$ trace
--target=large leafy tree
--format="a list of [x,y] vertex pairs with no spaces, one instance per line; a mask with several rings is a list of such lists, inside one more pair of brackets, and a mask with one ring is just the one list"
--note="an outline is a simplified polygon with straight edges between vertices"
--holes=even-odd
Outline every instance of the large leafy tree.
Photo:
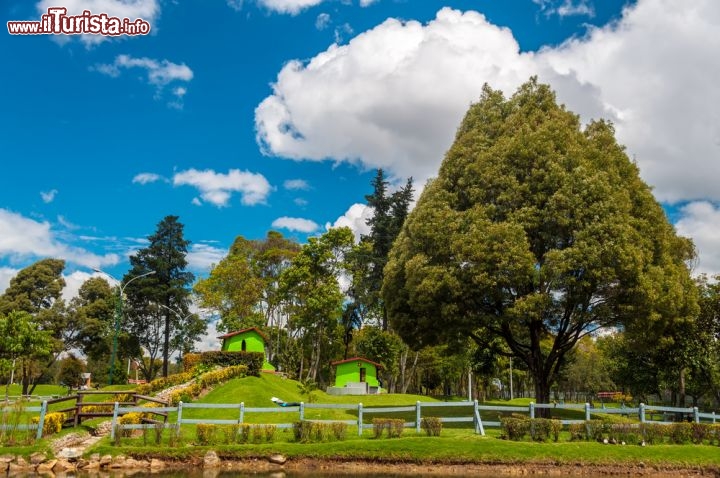
[[[123,283],[127,285],[127,304],[126,311],[129,318],[128,330],[148,352],[151,360],[142,362],[149,365],[142,371],[148,379],[154,377],[155,357],[162,356],[162,375],[167,377],[170,354],[176,351],[188,352],[195,340],[206,330],[205,323],[195,314],[190,313],[189,308],[191,304],[191,285],[194,280],[194,275],[186,270],[189,241],[184,238],[183,225],[177,216],[167,216],[157,224],[156,233],[148,237],[149,245],[130,257],[131,269],[124,277]],[[139,277],[150,272],[154,274]]]
[[280,274],[289,264],[301,247],[295,242],[285,238],[278,232],[271,230],[263,241],[252,241],[240,236],[236,238],[227,256],[214,266],[208,278],[199,280],[194,288],[201,305],[215,311],[219,314],[218,330],[227,332],[253,326],[279,326],[282,305],[278,291]]
[[320,237],[311,237],[294,259],[291,265],[281,273],[279,280],[281,292],[285,299],[290,317],[290,328],[302,332],[301,339],[310,356],[306,379],[317,381],[321,366],[326,364],[333,351],[332,346],[338,344],[337,339],[341,332],[340,322],[344,295],[337,278],[346,268],[345,258],[353,243],[353,235],[349,228],[332,228]]
[[50,336],[52,340],[47,354],[43,352],[32,359],[28,358],[22,362],[22,373],[23,394],[31,393],[34,388],[30,383],[37,372],[52,365],[60,354],[74,346],[77,330],[69,319],[61,294],[65,284],[62,274],[66,263],[59,259],[48,258],[40,260],[18,272],[11,280],[9,286],[0,297],[0,313],[7,315],[14,311],[29,313],[37,328]]
[[582,128],[578,116],[559,105],[551,88],[531,79],[509,98],[485,85],[480,101],[470,108],[442,165],[438,177],[428,184],[394,244],[386,270],[383,294],[392,325],[407,342],[417,347],[440,342],[459,343],[468,336],[483,344],[485,333],[502,338],[511,354],[526,363],[535,383],[536,401],[548,402],[550,389],[566,355],[582,337],[599,328],[619,326],[652,334],[662,334],[670,321],[690,319],[697,311],[695,291],[686,263],[694,254],[691,241],[678,237],[635,166],[615,140],[612,125],[598,120]]
[[[49,356],[52,351],[53,342],[50,333],[41,329],[29,312],[16,310],[6,314],[0,314],[0,366],[4,369],[10,368],[14,369],[19,360],[23,370],[27,370],[28,362]],[[8,380],[5,390],[5,401],[8,399],[10,380]],[[28,394],[27,383],[23,382],[23,394]]]

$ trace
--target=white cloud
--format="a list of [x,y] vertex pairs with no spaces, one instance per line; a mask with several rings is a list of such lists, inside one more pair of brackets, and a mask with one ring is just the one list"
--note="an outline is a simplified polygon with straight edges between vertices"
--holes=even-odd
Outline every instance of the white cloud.
[[308,201],[302,198],[295,198],[293,201],[297,206],[304,207],[308,205]]
[[132,179],[132,183],[137,183],[143,185],[159,181],[163,181],[165,179],[158,174],[145,172],[146,173],[139,173]]
[[319,228],[318,224],[311,220],[302,218],[296,218],[284,216],[276,219],[272,223],[272,228],[279,228],[305,233],[310,233],[315,231]]
[[714,167],[720,148],[720,113],[716,106],[720,101],[720,86],[715,80],[720,74],[720,36],[716,34],[720,19],[720,3],[709,0],[694,0],[680,3],[669,0],[639,0],[635,6],[625,9],[621,20],[604,28],[592,30],[587,38],[569,41],[561,47],[543,52],[540,58],[558,72],[574,74],[582,82],[594,86],[600,99],[608,109],[617,112],[616,126],[620,141],[628,146],[628,152],[637,159],[643,177],[654,187],[658,199],[671,202],[704,199],[720,200],[720,168]]
[[[155,98],[161,98],[164,87],[174,82],[188,82],[192,80],[194,76],[193,71],[184,63],[180,64],[174,63],[168,60],[158,60],[145,57],[137,58],[124,54],[117,56],[112,64],[98,64],[90,69],[112,77],[118,77],[121,73],[123,69],[140,68],[146,71],[148,84],[155,86],[156,89]],[[171,91],[175,99],[169,102],[167,105],[177,109],[182,109],[182,100],[188,91],[186,87],[177,86]]]
[[294,15],[298,14],[302,10],[315,6],[323,2],[323,0],[257,0],[258,4],[271,10],[276,12]]
[[62,292],[62,297],[67,301],[69,301],[78,295],[79,290],[83,283],[92,277],[96,276],[100,276],[106,279],[108,278],[104,275],[91,272],[75,271],[67,275],[63,275],[66,285]]
[[310,186],[308,182],[302,179],[293,179],[291,180],[287,180],[283,182],[283,187],[288,190],[309,190]]
[[[174,186],[189,185],[195,187],[201,192],[200,198],[204,201],[219,207],[226,206],[234,192],[239,192],[241,196],[241,202],[245,205],[252,205],[264,203],[271,190],[270,184],[263,175],[246,171],[242,172],[236,169],[232,169],[226,174],[216,172],[212,170],[202,170],[191,169],[174,174],[173,181]],[[193,200],[193,204],[197,204],[201,199],[197,201]]]
[[44,203],[51,203],[54,199],[58,192],[55,188],[51,190],[46,192],[40,192],[41,197]]
[[343,46],[333,45],[307,62],[291,61],[279,72],[273,91],[256,109],[256,127],[258,140],[266,153],[295,159],[325,160],[329,158],[361,163],[368,168],[384,167],[401,176],[413,176],[421,181],[436,173],[444,151],[449,147],[459,122],[470,103],[478,98],[484,80],[510,91],[529,77],[533,71],[532,56],[520,54],[518,45],[510,31],[489,24],[483,15],[475,12],[463,13],[446,8],[437,13],[437,18],[427,25],[390,19],[371,30],[360,34]]
[[10,281],[19,271],[19,269],[17,269],[6,267],[0,267],[0,294],[4,293],[9,285]]
[[317,30],[324,30],[331,22],[331,18],[329,14],[325,13],[320,13],[317,17],[315,22],[315,26]]
[[[161,12],[159,0],[64,0],[60,2],[53,0],[41,0],[35,5],[39,14],[46,14],[48,8],[60,6],[67,8],[68,15],[81,15],[85,9],[94,14],[106,13],[109,17],[127,18],[131,20],[142,19],[150,23],[152,32],[156,26],[156,22]],[[86,34],[78,37],[87,46],[95,45],[111,38],[106,36]],[[63,41],[70,41],[71,36],[62,36]]]
[[[602,117],[614,122],[620,143],[626,145],[629,156],[637,161],[642,176],[654,189],[655,196],[663,202],[720,201],[720,169],[716,164],[720,151],[720,84],[715,79],[720,77],[720,44],[720,2],[705,0],[640,0],[623,10],[621,19],[557,46],[523,54],[510,31],[491,24],[480,14],[443,8],[427,25],[390,19],[341,46],[334,45],[307,61],[289,61],[278,74],[272,93],[256,109],[256,136],[265,153],[296,160],[345,161],[371,168],[381,167],[396,177],[414,176],[416,185],[435,175],[468,106],[479,98],[483,82],[510,95],[533,74],[556,89],[559,100],[586,120]],[[555,8],[566,6],[565,13],[591,2],[552,2]],[[701,247],[701,264],[713,264],[704,258],[712,249]]]
[[244,1],[242,0],[227,0],[227,5],[233,9],[237,11],[243,10],[242,9]]
[[58,237],[57,233],[52,230],[50,223],[46,222],[39,222],[5,209],[0,209],[0,231],[4,231],[0,236],[0,258],[7,258],[11,261],[22,261],[47,257],[53,257],[63,259],[68,262],[91,268],[118,264],[119,260],[118,254],[108,254],[100,256],[84,249],[62,242]]
[[720,274],[720,207],[706,201],[700,201],[687,204],[681,210],[681,217],[675,225],[677,232],[681,235],[692,238],[698,251],[699,261],[694,272],[699,274],[704,273],[711,275]]
[[572,16],[584,16],[593,17],[595,14],[593,3],[589,0],[564,0],[558,5],[558,0],[531,0],[540,7],[542,13],[547,16],[557,15],[561,17]]
[[204,243],[196,243],[191,245],[191,247],[186,257],[188,262],[188,267],[191,271],[196,272],[201,274],[205,274],[209,272],[212,266],[218,263],[227,255],[228,251],[225,249],[218,248]]
[[217,331],[217,321],[210,321],[207,325],[207,330],[206,334],[200,337],[194,344],[197,351],[201,351],[220,350],[221,345],[221,341],[216,337],[223,335]]
[[357,203],[352,205],[349,209],[332,224],[326,223],[325,228],[328,229],[332,228],[349,227],[353,232],[356,244],[361,238],[361,236],[370,234],[371,231],[369,226],[367,225],[367,221],[373,216],[374,212],[373,208],[363,204]]
[[379,0],[360,0],[359,4],[360,4],[361,7],[366,7],[372,4],[377,2]]

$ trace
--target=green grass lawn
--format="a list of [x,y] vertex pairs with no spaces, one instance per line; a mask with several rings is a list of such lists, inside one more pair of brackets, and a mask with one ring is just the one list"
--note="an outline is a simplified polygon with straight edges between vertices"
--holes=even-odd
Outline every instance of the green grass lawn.
[[317,443],[297,443],[292,440],[292,432],[277,430],[274,443],[243,445],[227,445],[199,446],[192,444],[193,436],[185,436],[185,444],[174,447],[143,447],[140,439],[124,439],[121,447],[110,445],[108,441],[104,441],[92,451],[113,454],[122,453],[142,457],[168,457],[201,456],[209,449],[215,450],[223,457],[246,458],[265,457],[273,453],[281,453],[291,458],[362,459],[377,461],[416,463],[487,463],[498,464],[535,463],[581,465],[585,464],[604,465],[635,465],[639,464],[684,467],[720,467],[720,454],[717,446],[701,445],[690,446],[676,445],[657,445],[644,447],[627,445],[605,445],[593,442],[570,442],[561,440],[557,443],[514,442],[498,439],[496,432],[484,437],[460,430],[443,430],[441,437],[425,437],[406,430],[401,438],[389,439],[385,438],[375,439],[367,431],[361,439],[349,432],[346,440]]

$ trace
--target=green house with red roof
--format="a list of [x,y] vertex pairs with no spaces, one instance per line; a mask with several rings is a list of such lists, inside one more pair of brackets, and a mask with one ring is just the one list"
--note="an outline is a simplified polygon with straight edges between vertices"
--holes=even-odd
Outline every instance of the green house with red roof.
[[267,361],[266,345],[267,339],[264,333],[254,326],[250,328],[244,329],[228,333],[217,338],[223,340],[221,349],[222,351],[255,352],[263,353],[265,357],[262,369],[264,371],[275,371],[275,367]]
[[377,394],[382,390],[377,376],[378,369],[382,368],[381,364],[372,361],[361,357],[356,357],[334,362],[331,363],[336,369],[335,378],[335,385],[327,388],[327,393],[333,395],[354,395]]

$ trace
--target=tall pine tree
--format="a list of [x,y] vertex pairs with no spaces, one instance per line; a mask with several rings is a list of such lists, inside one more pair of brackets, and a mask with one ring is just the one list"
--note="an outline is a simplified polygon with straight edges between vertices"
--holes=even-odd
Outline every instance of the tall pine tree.
[[[154,359],[160,351],[162,355],[162,376],[168,376],[169,357],[174,350],[188,351],[184,344],[192,344],[205,330],[205,324],[194,314],[190,314],[189,309],[191,302],[191,285],[194,280],[194,275],[186,270],[187,264],[186,256],[190,242],[184,238],[183,231],[184,227],[177,216],[167,216],[157,226],[156,232],[149,237],[149,246],[138,251],[135,255],[130,257],[131,269],[124,277],[123,283],[127,284],[128,328],[150,355],[150,363],[144,364],[146,377],[151,379],[154,374]],[[154,270],[154,274],[139,278],[131,283],[128,281]]]

